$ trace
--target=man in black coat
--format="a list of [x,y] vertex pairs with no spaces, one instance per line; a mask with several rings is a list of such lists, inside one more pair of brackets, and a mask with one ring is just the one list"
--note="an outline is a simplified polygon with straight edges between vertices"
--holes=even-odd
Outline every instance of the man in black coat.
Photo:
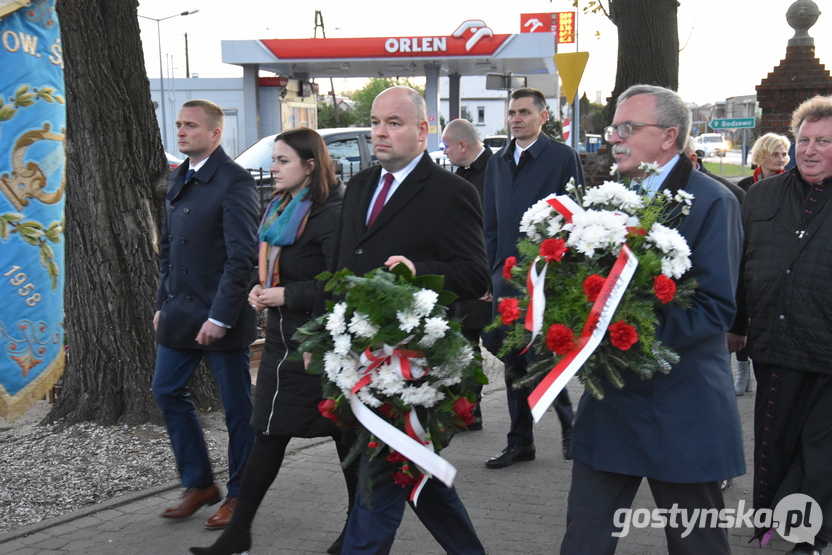
[[[489,147],[482,144],[476,129],[467,119],[455,119],[447,125],[443,133],[442,140],[445,145],[445,152],[450,162],[457,168],[455,173],[470,182],[477,190],[482,201],[486,166],[493,153]],[[489,295],[481,299],[456,302],[450,308],[449,315],[462,321],[461,333],[479,350],[481,330],[492,322],[492,304]],[[463,430],[481,430],[483,425],[481,406],[481,386],[477,394],[477,402],[474,412],[474,421]]]
[[[484,197],[484,214],[486,247],[491,273],[494,316],[501,298],[518,294],[503,278],[503,266],[509,257],[519,257],[517,245],[521,235],[520,224],[523,214],[536,202],[552,194],[563,194],[570,178],[574,178],[577,185],[583,185],[583,173],[579,156],[573,149],[546,136],[542,131],[542,126],[549,118],[544,95],[534,88],[516,89],[511,95],[508,118],[513,140],[493,156],[487,164]],[[499,454],[487,460],[485,464],[489,468],[503,468],[520,461],[530,461],[536,457],[533,430],[534,423],[528,403],[529,388],[515,389],[514,382],[526,375],[528,363],[532,360],[535,352],[531,349],[524,354],[514,351],[504,355],[506,392],[510,421],[506,448]],[[569,448],[574,414],[568,393],[565,388],[556,398],[555,409],[562,428],[562,450],[564,458],[569,458]],[[493,353],[497,353],[501,346],[503,330],[485,336],[485,346]]]
[[[482,216],[478,197],[473,185],[435,165],[424,151],[429,130],[425,102],[419,93],[407,87],[392,87],[379,94],[372,105],[371,118],[373,150],[381,165],[360,172],[350,180],[344,199],[335,270],[347,268],[359,276],[379,267],[404,264],[416,275],[433,274],[445,276],[445,288],[457,294],[461,300],[480,298],[487,292],[488,278],[482,232]],[[410,491],[382,478],[391,470],[386,462],[364,457],[361,461],[358,496],[350,514],[342,554],[385,554],[390,552]],[[455,489],[432,479],[423,487],[415,512],[437,541],[450,553],[475,555],[485,553],[468,515]]]
[[258,197],[252,176],[228,157],[220,146],[223,126],[223,112],[217,105],[205,100],[192,100],[183,105],[176,122],[179,150],[189,157],[170,177],[165,203],[165,217],[160,244],[161,272],[154,319],[158,352],[152,387],[157,403],[163,412],[185,493],[180,504],[164,511],[162,516],[169,518],[186,518],[204,505],[217,503],[221,498],[213,477],[209,456],[195,408],[188,391],[188,384],[201,359],[207,359],[222,398],[229,435],[228,459],[229,465],[228,496],[226,502],[204,525],[211,530],[225,527],[230,519],[246,458],[253,442],[253,430],[249,424],[252,408],[250,396],[249,346],[255,338],[255,313],[246,301],[256,259],[258,215]]
[[[832,366],[832,291],[829,278],[832,267],[832,112],[832,96],[816,96],[802,103],[792,115],[791,130],[795,137],[796,167],[781,174],[762,179],[750,187],[742,211],[745,234],[742,270],[738,302],[747,312],[734,331],[744,340],[747,331],[748,347],[758,385],[755,404],[754,509],[775,509],[782,500],[793,494],[809,496],[817,504],[812,523],[819,527],[814,538],[799,538],[801,543],[788,553],[798,555],[820,554],[832,538],[832,483],[829,463],[832,458]],[[761,537],[766,530],[756,530]]]

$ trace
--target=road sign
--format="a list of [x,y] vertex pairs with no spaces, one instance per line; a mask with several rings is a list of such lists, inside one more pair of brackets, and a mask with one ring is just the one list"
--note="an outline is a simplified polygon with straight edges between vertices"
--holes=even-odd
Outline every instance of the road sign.
[[745,117],[741,118],[735,118],[713,119],[708,126],[715,130],[728,129],[750,129],[755,127],[755,118],[751,117]]

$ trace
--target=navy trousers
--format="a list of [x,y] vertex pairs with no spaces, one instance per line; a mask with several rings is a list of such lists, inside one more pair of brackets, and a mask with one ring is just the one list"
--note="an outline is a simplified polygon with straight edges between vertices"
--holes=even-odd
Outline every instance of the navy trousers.
[[[525,355],[521,355],[516,351],[511,351],[504,356],[506,393],[510,418],[510,429],[507,435],[507,446],[527,446],[534,443],[533,429],[534,422],[528,402],[529,388],[514,389],[513,383],[527,374],[528,357],[533,355],[531,348]],[[556,398],[554,406],[562,429],[571,429],[574,421],[574,412],[567,390],[563,389]]]
[[[342,555],[370,554],[377,555],[389,554],[411,493],[412,487],[403,488],[384,476],[390,472],[391,465],[385,461],[371,460],[364,455],[361,460],[357,498],[349,516]],[[449,555],[485,555],[485,550],[477,536],[470,518],[455,489],[447,487],[436,479],[430,479],[424,487],[415,506],[410,505],[425,527]]]
[[229,478],[227,483],[228,497],[236,496],[245,462],[254,440],[254,431],[249,422],[252,414],[250,367],[250,352],[248,347],[229,351],[212,351],[197,349],[174,349],[159,345],[152,387],[156,401],[163,413],[183,487],[208,488],[214,481],[213,474],[207,449],[195,406],[188,390],[188,383],[203,357],[207,360],[219,390],[224,408],[229,437],[228,450]]
[[[631,525],[625,532],[623,518],[616,514],[620,509],[630,509],[643,477],[633,476],[594,470],[589,466],[574,460],[567,510],[567,529],[561,544],[560,555],[614,555],[619,538],[611,534],[616,533],[638,534],[643,531]],[[693,509],[714,509],[718,511],[725,507],[719,481],[700,483],[673,483],[647,479],[657,508],[671,510],[676,503],[679,509],[686,510],[689,517],[693,515]],[[674,527],[667,524],[665,531],[669,555],[730,555],[731,551],[726,528],[693,526],[688,536],[682,537],[687,529],[682,525]],[[679,516],[675,521],[680,525],[682,521]]]

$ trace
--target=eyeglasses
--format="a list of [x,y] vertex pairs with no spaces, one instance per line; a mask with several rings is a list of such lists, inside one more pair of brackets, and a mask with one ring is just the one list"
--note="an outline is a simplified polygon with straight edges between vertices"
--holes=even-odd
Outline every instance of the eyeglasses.
[[634,127],[644,127],[648,126],[657,127],[665,129],[669,127],[668,126],[646,123],[637,123],[628,121],[615,125],[609,126],[604,129],[604,137],[605,141],[609,142],[612,136],[613,132],[617,132],[619,137],[622,139],[629,137],[632,133]]

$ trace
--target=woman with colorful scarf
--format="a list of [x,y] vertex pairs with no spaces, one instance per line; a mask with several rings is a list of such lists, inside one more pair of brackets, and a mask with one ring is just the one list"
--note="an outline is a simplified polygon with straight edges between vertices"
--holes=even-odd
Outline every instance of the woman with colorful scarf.
[[751,185],[765,178],[783,173],[790,159],[788,154],[790,145],[788,139],[784,136],[773,133],[767,133],[756,140],[751,149],[752,164],[757,166],[752,175],[739,181],[738,185],[747,191]]
[[[320,377],[306,374],[303,360],[297,355],[298,343],[292,339],[295,330],[313,318],[315,312],[323,310],[323,283],[314,277],[332,266],[344,187],[337,180],[326,146],[318,133],[308,128],[299,128],[277,135],[273,149],[274,197],[264,216],[259,230],[260,246],[259,269],[260,281],[249,294],[249,302],[257,311],[268,310],[265,345],[258,372],[252,420],[256,433],[256,439],[243,474],[241,489],[229,525],[214,545],[207,548],[190,548],[194,554],[223,555],[247,551],[251,545],[251,525],[258,507],[278,473],[288,444],[292,437],[333,437],[340,461],[346,457],[350,447],[341,443],[339,430],[332,420],[323,417],[317,408],[322,392]],[[343,470],[348,492],[348,507],[352,507],[357,483],[357,468],[353,465]],[[344,532],[329,548],[328,553],[340,553]]]

